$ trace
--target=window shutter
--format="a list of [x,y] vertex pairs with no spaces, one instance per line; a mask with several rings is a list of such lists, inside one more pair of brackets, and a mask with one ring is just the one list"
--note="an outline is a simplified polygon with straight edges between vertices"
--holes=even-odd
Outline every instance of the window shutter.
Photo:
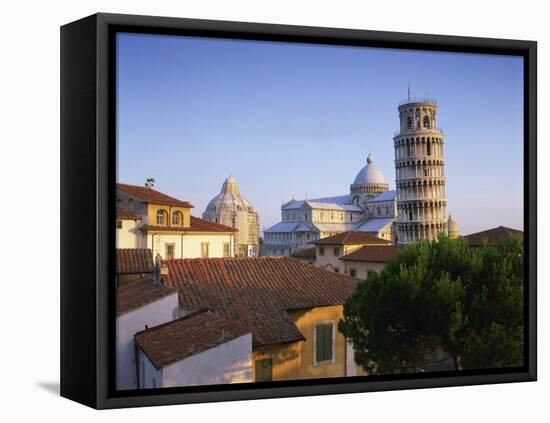
[[332,360],[332,324],[323,324],[316,326],[316,361],[319,362]]
[[255,361],[255,381],[258,382],[272,381],[272,359],[263,359]]

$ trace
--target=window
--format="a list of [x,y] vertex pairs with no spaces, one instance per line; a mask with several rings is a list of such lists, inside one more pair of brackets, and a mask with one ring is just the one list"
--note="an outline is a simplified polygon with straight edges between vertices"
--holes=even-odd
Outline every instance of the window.
[[134,202],[133,199],[129,198],[131,199],[128,199],[128,209],[131,210],[133,209]]
[[431,143],[428,141],[426,145],[427,147],[427,155],[431,155]]
[[408,129],[412,128],[412,118],[413,117],[409,116],[407,118],[407,128],[410,128]]
[[272,359],[264,359],[260,360],[255,360],[255,382],[267,382],[272,381]]
[[340,271],[339,267],[335,267],[334,270],[335,273],[339,273]]
[[356,277],[356,270],[355,268],[351,268],[350,271],[350,276],[352,277]]
[[116,225],[117,229],[122,229],[122,220],[117,220]]
[[340,256],[340,247],[334,247],[334,256]]
[[175,244],[173,243],[169,243],[171,244],[165,244],[165,256],[167,260],[171,260],[174,259],[175,253]]
[[167,213],[165,210],[161,209],[159,209],[156,214],[156,221],[157,225],[165,225],[166,223],[166,219]]
[[201,257],[204,258],[208,258],[209,256],[209,242],[201,242]]
[[367,278],[375,274],[376,272],[377,271],[371,270],[367,270]]
[[182,212],[176,211],[172,213],[172,225],[181,226],[183,223],[183,214],[181,213]]
[[230,257],[230,243],[224,243],[223,246],[223,257]]
[[324,256],[325,255],[325,251],[324,247],[319,247],[319,254],[320,256]]
[[333,361],[333,330],[334,326],[332,322],[328,323],[320,323],[315,325],[315,332],[314,341],[315,345],[314,349],[315,353],[315,363],[325,362],[329,361]]

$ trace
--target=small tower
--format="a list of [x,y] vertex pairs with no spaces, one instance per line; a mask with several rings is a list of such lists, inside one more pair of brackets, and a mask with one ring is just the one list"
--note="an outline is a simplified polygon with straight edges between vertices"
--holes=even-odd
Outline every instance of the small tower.
[[448,233],[449,237],[455,239],[459,237],[460,235],[460,230],[458,225],[457,222],[452,219],[451,215],[449,215],[448,222]]
[[398,106],[400,129],[394,136],[397,200],[398,217],[397,222],[398,244],[404,244],[418,242],[424,240],[436,240],[440,233],[448,234],[447,202],[445,187],[444,158],[444,134],[436,125],[438,105],[435,100],[423,98],[419,99],[410,97]]

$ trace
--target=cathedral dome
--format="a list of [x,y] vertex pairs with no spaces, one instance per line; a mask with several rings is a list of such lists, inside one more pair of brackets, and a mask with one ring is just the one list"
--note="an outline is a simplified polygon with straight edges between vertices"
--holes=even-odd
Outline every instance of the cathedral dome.
[[357,175],[354,181],[353,185],[372,184],[387,184],[381,172],[377,168],[374,164],[373,156],[370,153],[367,159],[367,165],[362,168]]

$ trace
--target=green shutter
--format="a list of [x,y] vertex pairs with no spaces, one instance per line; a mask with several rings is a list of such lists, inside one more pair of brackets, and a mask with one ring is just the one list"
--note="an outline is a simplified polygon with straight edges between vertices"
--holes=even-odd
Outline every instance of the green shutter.
[[319,362],[332,360],[332,336],[333,330],[332,324],[322,324],[316,326],[316,361]]
[[255,360],[255,381],[258,382],[272,381],[272,359],[264,359],[260,360]]

